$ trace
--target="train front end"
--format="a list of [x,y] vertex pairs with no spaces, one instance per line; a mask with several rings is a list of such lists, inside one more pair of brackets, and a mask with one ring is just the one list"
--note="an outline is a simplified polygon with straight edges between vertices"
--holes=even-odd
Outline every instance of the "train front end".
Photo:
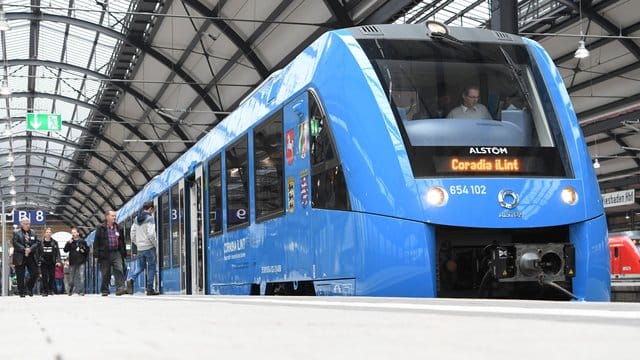
[[608,301],[610,288],[608,251],[605,220],[598,187],[581,131],[561,77],[546,52],[535,42],[508,34],[486,30],[447,27],[435,22],[401,28],[383,26],[353,34],[372,65],[394,117],[406,152],[406,177],[413,177],[421,209],[405,216],[426,223],[429,247],[435,267],[431,286],[438,297],[468,297]]

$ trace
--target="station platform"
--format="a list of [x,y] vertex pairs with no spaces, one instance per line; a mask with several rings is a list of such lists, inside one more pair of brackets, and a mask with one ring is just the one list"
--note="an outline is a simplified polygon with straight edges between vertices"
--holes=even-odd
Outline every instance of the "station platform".
[[226,358],[263,359],[426,359],[434,358],[467,359],[636,359],[635,345],[640,327],[640,304],[618,303],[550,302],[431,299],[350,298],[179,296],[76,296],[58,295],[46,297],[0,297],[0,339],[2,359],[44,359],[61,360],[84,359],[222,359]]

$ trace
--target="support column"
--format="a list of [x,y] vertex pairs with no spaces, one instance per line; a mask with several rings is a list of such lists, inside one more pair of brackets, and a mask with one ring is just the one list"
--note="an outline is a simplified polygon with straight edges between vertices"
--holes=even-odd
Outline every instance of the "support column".
[[507,33],[516,34],[518,33],[518,15],[517,0],[491,0],[491,10],[490,27],[491,29]]

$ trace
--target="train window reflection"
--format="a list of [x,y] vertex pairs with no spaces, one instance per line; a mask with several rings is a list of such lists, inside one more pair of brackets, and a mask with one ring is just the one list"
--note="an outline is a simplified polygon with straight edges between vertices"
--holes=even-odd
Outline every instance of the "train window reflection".
[[249,183],[248,160],[247,135],[244,136],[228,148],[225,153],[226,175],[227,217],[227,224],[229,228],[248,224],[249,220],[249,191],[248,187]]
[[260,126],[255,129],[254,134],[255,200],[256,221],[260,219],[284,212],[283,185],[283,130],[282,113],[278,112]]
[[342,210],[350,210],[350,206],[347,188],[342,168],[336,153],[334,142],[326,118],[319,102],[313,93],[310,93],[309,102],[309,108],[311,140],[311,149],[312,203],[312,207],[319,208]]
[[210,236],[222,232],[222,187],[221,164],[220,155],[219,155],[209,161],[208,168],[209,206],[209,226]]

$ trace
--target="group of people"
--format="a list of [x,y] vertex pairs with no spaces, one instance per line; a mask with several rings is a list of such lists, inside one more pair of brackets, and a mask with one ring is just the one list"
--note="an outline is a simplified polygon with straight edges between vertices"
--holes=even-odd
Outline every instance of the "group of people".
[[[123,228],[115,222],[116,212],[112,210],[107,211],[104,223],[97,226],[93,250],[93,255],[100,265],[101,280],[100,289],[102,296],[108,296],[112,273],[115,279],[116,295],[133,294],[135,279],[142,271],[146,269],[146,295],[159,295],[154,286],[157,258],[156,254],[157,242],[155,227],[153,202],[147,201],[143,206],[130,229],[132,242],[137,246],[138,252],[137,256],[138,266],[129,273],[125,284],[125,268],[126,248]],[[41,296],[54,295],[56,269],[63,266],[57,241],[51,237],[52,231],[50,227],[45,228],[43,239],[39,240],[35,231],[31,229],[29,218],[23,218],[20,222],[20,228],[14,232],[12,240],[13,250],[13,264],[16,274],[19,297],[32,296],[37,279],[41,277]],[[65,244],[63,251],[68,254],[70,277],[68,294],[85,295],[85,265],[90,249],[86,241],[80,238],[78,230],[74,226],[71,230],[72,238]],[[27,270],[29,275],[25,277]]]
[[124,260],[126,256],[126,249],[123,228],[115,222],[116,212],[111,210],[106,213],[106,220],[104,224],[99,225],[96,229],[95,241],[93,245],[94,257],[98,259],[100,265],[101,279],[100,289],[102,296],[109,296],[109,281],[113,273],[115,280],[116,296],[134,292],[134,280],[142,271],[146,269],[146,295],[159,295],[154,286],[154,281],[157,258],[156,254],[157,242],[155,227],[155,221],[153,216],[154,208],[153,202],[148,201],[143,204],[143,208],[139,211],[130,229],[131,240],[137,247],[137,259],[138,263],[134,271],[129,274],[125,284],[124,269]]
[[[63,265],[59,249],[58,242],[51,237],[53,230],[49,227],[45,228],[42,240],[38,240],[36,232],[32,230],[29,218],[23,218],[20,222],[20,228],[14,232],[12,240],[13,250],[13,265],[16,273],[18,293],[20,297],[33,296],[33,291],[38,278],[41,278],[41,285],[40,294],[44,296],[53,295],[56,287],[56,271],[61,272]],[[65,245],[63,250],[69,254],[69,261],[71,273],[69,294],[73,294],[73,288],[77,289],[78,294],[84,295],[84,266],[89,250],[86,241],[80,238],[77,228],[71,228],[72,237]],[[25,276],[27,272],[29,276]]]

